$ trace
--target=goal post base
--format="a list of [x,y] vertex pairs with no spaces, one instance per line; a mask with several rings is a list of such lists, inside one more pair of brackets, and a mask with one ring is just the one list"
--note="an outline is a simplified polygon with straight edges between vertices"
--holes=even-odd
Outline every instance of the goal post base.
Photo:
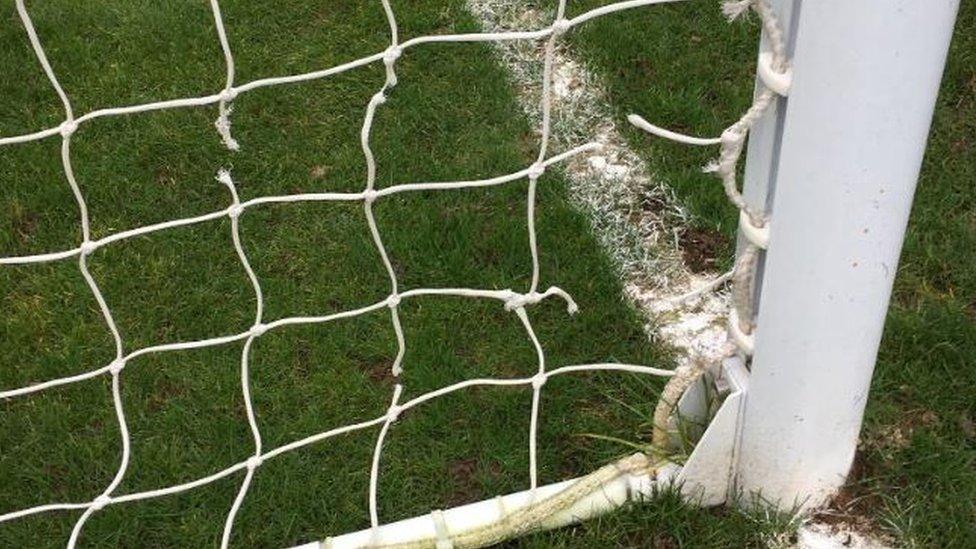
[[[676,482],[684,499],[702,506],[716,506],[726,502],[733,489],[733,475],[743,412],[748,388],[749,373],[739,356],[725,359],[714,380],[699,380],[679,399],[678,410],[679,417],[696,421],[707,427],[676,478]],[[711,396],[716,390],[720,393],[727,393],[714,415],[710,414]]]
[[[346,549],[370,547],[469,547],[489,545],[519,534],[562,527],[605,514],[633,502],[646,502],[666,490],[678,489],[685,500],[697,505],[712,506],[724,504],[730,492],[737,436],[747,385],[748,373],[738,357],[724,361],[714,383],[721,393],[727,393],[684,466],[669,462],[646,470],[614,474],[612,470],[628,459],[647,458],[639,454],[603,468],[593,474],[440,511],[297,546],[293,549]],[[695,421],[708,422],[710,400],[716,389],[698,381],[682,397],[678,405],[678,416]],[[577,499],[570,492],[587,483],[594,484]],[[609,481],[594,483],[594,478],[606,470],[611,471]]]
[[[299,546],[292,549],[345,549],[407,545],[421,547],[485,546],[502,540],[496,539],[471,545],[454,543],[455,538],[502,524],[508,519],[518,521],[519,515],[536,502],[558,496],[587,477],[581,477],[557,483],[538,487],[535,491],[527,490],[403,520]],[[670,485],[680,467],[669,464],[657,470],[656,475],[638,474],[625,474],[603,485],[601,489],[580,500],[568,508],[546,517],[534,530],[554,529],[604,514],[633,501],[652,497],[659,486]]]

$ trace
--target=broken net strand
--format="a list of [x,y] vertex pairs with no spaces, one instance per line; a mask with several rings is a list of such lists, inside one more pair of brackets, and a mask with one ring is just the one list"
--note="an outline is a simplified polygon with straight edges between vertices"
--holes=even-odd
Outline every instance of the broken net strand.
[[[564,298],[571,314],[577,306],[568,293],[555,286],[538,293],[539,265],[534,218],[536,182],[548,166],[597,147],[590,143],[546,159],[551,127],[551,84],[556,39],[574,26],[597,17],[636,7],[681,0],[635,0],[603,6],[571,19],[565,19],[565,0],[560,0],[554,22],[547,28],[531,31],[423,36],[399,43],[395,16],[388,0],[381,0],[391,32],[390,46],[384,51],[328,68],[298,75],[265,78],[234,86],[234,62],[217,0],[210,2],[226,66],[225,88],[218,94],[94,110],[75,119],[68,98],[59,83],[41,45],[22,0],[17,0],[17,9],[36,55],[65,108],[65,121],[57,127],[0,139],[0,145],[34,141],[61,134],[63,172],[78,204],[81,219],[82,243],[77,248],[53,253],[0,258],[0,264],[30,264],[78,257],[79,268],[97,303],[116,345],[116,358],[103,368],[0,393],[0,398],[10,398],[111,373],[113,402],[121,434],[122,454],[116,474],[99,496],[88,502],[40,505],[0,515],[0,522],[54,510],[85,509],[72,530],[68,545],[74,547],[88,518],[108,505],[150,499],[192,490],[245,470],[246,474],[227,516],[222,535],[222,546],[228,546],[235,517],[244,500],[255,473],[265,460],[341,434],[380,426],[371,469],[370,496],[371,524],[378,525],[377,488],[383,440],[399,413],[455,391],[478,386],[532,386],[533,396],[529,438],[530,483],[533,490],[537,485],[538,469],[536,452],[541,388],[551,376],[580,372],[611,371],[670,377],[675,371],[644,366],[606,363],[575,365],[546,371],[544,350],[535,333],[525,308],[553,295]],[[158,110],[218,104],[217,130],[228,149],[239,148],[230,133],[231,101],[241,93],[268,86],[282,85],[327,77],[380,61],[386,66],[386,82],[368,103],[360,137],[367,168],[366,189],[359,193],[316,193],[261,197],[241,203],[229,171],[221,170],[217,177],[231,192],[232,204],[224,210],[122,231],[92,242],[86,202],[75,179],[70,156],[70,139],[81,124],[103,117],[128,115]],[[388,306],[399,346],[393,369],[397,375],[406,346],[396,309],[404,297],[439,296],[497,299],[518,316],[537,353],[538,373],[525,379],[469,379],[429,392],[399,404],[402,386],[397,383],[389,411],[379,417],[318,433],[265,452],[249,388],[249,357],[254,341],[269,330],[289,325],[321,323],[367,314]],[[414,183],[375,190],[376,164],[368,141],[377,108],[386,101],[386,94],[396,83],[395,62],[407,48],[432,43],[539,39],[548,37],[543,75],[543,119],[539,152],[536,162],[521,172],[489,179],[440,183]],[[150,346],[124,355],[122,338],[100,289],[87,269],[87,258],[103,245],[159,231],[230,217],[234,248],[255,294],[255,323],[247,332],[200,340]],[[243,461],[194,481],[136,493],[113,495],[126,473],[130,454],[130,439],[121,397],[121,373],[128,361],[146,354],[219,345],[245,340],[241,355],[241,386],[254,446],[253,454]],[[372,204],[378,197],[411,191],[462,189],[502,184],[528,177],[527,215],[533,264],[531,288],[524,295],[513,291],[458,288],[419,288],[398,293],[397,280],[372,213]],[[381,302],[324,316],[283,318],[266,324],[262,323],[263,303],[262,289],[242,247],[238,218],[251,205],[313,201],[354,201],[361,200],[375,245],[390,278],[391,294]],[[781,56],[775,66],[785,66]]]
[[707,146],[719,144],[722,138],[703,138],[691,136],[668,130],[652,124],[642,117],[635,114],[630,114],[627,118],[631,124],[640,129],[657,136],[673,141],[684,144],[698,146]]
[[214,19],[215,25],[225,62],[226,72],[226,82],[224,90],[221,92],[218,106],[219,115],[214,125],[227,148],[234,151],[239,150],[239,143],[231,136],[231,128],[230,115],[232,111],[230,103],[236,96],[233,86],[235,66],[233,57],[223,22],[218,0],[210,0],[211,9]]

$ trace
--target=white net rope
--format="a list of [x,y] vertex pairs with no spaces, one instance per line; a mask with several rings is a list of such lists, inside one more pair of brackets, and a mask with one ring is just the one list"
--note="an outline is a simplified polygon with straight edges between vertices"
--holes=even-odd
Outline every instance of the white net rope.
[[[75,248],[34,255],[0,257],[0,265],[32,264],[75,259],[114,341],[116,356],[110,363],[99,368],[22,387],[0,391],[0,399],[10,399],[106,375],[110,376],[112,399],[121,437],[121,458],[116,474],[100,494],[88,501],[50,503],[1,514],[0,523],[51,511],[83,510],[71,532],[67,545],[74,548],[89,517],[107,506],[152,499],[192,490],[241,472],[245,475],[225,521],[221,544],[228,546],[236,517],[258,468],[267,460],[346,433],[379,427],[370,467],[369,511],[372,528],[378,528],[378,480],[385,437],[400,413],[455,391],[478,386],[532,387],[532,398],[528,442],[530,489],[538,487],[537,431],[541,390],[550,377],[579,372],[614,371],[687,379],[687,371],[614,363],[584,364],[547,369],[545,353],[525,309],[553,295],[563,299],[572,315],[577,305],[566,291],[554,286],[539,292],[539,258],[535,222],[536,188],[548,167],[599,147],[591,142],[550,156],[551,94],[555,48],[560,37],[574,27],[598,17],[628,9],[681,0],[632,0],[610,4],[566,19],[566,0],[560,0],[553,24],[540,30],[420,36],[400,42],[396,17],[389,0],[380,0],[389,26],[390,44],[384,51],[321,70],[300,74],[265,78],[241,84],[234,83],[234,60],[217,0],[210,1],[217,34],[226,64],[226,85],[220,92],[203,96],[100,109],[76,117],[70,101],[44,51],[23,0],[16,0],[16,8],[36,57],[64,107],[65,118],[61,125],[26,134],[0,138],[0,146],[26,143],[60,135],[62,169],[80,210],[81,243]],[[386,81],[367,103],[361,131],[361,145],[367,168],[365,188],[355,193],[305,193],[260,197],[241,202],[231,172],[221,168],[215,178],[229,189],[230,203],[225,209],[122,231],[92,240],[87,204],[75,178],[71,156],[71,138],[82,125],[98,118],[129,115],[159,110],[218,105],[217,131],[228,149],[241,149],[231,132],[232,101],[239,95],[256,89],[324,78],[375,63],[385,64]],[[372,419],[327,430],[272,449],[264,447],[250,392],[249,357],[253,342],[269,331],[292,325],[326,323],[388,309],[398,348],[391,367],[394,377],[402,373],[406,343],[397,310],[402,300],[433,296],[448,296],[498,300],[519,319],[537,354],[538,371],[529,378],[472,378],[401,401],[403,386],[396,383],[388,410]],[[410,183],[376,189],[376,162],[369,142],[375,114],[397,82],[396,62],[407,50],[426,44],[445,42],[481,42],[546,39],[543,78],[541,137],[536,162],[517,172],[481,180]],[[233,247],[249,279],[256,301],[253,326],[244,332],[201,340],[161,344],[127,352],[110,308],[88,266],[88,258],[96,250],[133,237],[226,218],[230,218]],[[193,481],[142,492],[116,493],[127,472],[130,455],[130,438],[120,388],[122,375],[127,363],[143,355],[224,345],[244,341],[240,362],[240,379],[248,423],[253,439],[253,454],[247,459]],[[398,193],[439,191],[496,186],[528,178],[527,219],[532,271],[530,284],[525,292],[464,288],[416,288],[402,291],[373,214],[373,202]],[[264,318],[262,288],[242,246],[238,219],[247,209],[273,203],[323,202],[361,202],[373,241],[389,278],[390,292],[384,300],[359,308],[322,316],[287,317],[269,321]],[[722,177],[732,202],[760,225],[766,222],[764,214],[747,210],[736,189],[735,168],[748,130],[775,97],[765,89],[745,117],[730,128],[720,140],[700,140],[691,144],[721,143],[723,152],[714,170]],[[729,5],[730,17],[752,7],[762,16],[767,32],[776,32],[775,20],[763,0],[746,0]],[[783,68],[782,46],[775,50],[778,68]],[[661,135],[695,140],[657,128]],[[751,322],[751,313],[741,317]]]

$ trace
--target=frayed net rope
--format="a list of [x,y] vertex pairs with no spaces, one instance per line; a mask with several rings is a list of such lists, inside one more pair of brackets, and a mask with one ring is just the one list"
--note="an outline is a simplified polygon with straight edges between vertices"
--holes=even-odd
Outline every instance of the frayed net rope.
[[[765,211],[755,209],[747,203],[738,187],[737,169],[749,132],[777,100],[777,93],[760,81],[760,88],[756,94],[752,104],[742,117],[729,127],[717,138],[702,138],[679,133],[654,125],[635,113],[627,118],[635,126],[656,136],[689,145],[701,146],[720,145],[719,157],[703,168],[706,173],[713,173],[721,180],[728,199],[735,207],[745,214],[750,224],[759,229],[767,227],[770,219]],[[719,280],[731,277],[733,284],[733,302],[737,315],[740,331],[750,335],[755,327],[755,311],[753,294],[755,274],[761,253],[761,248],[752,242],[747,242],[731,274],[723,275]],[[771,69],[781,73],[788,69],[785,40],[778,18],[766,0],[733,0],[722,4],[722,11],[730,22],[744,16],[752,9],[759,15],[767,38],[772,59]],[[700,290],[694,290],[690,295],[697,295],[716,286],[721,283],[713,281],[708,283]]]
[[[391,41],[387,50],[332,67],[302,74],[267,78],[234,85],[234,61],[217,0],[210,1],[218,37],[226,64],[225,88],[208,96],[176,99],[96,110],[77,117],[46,55],[22,0],[16,0],[16,7],[35,54],[64,107],[65,119],[60,125],[32,133],[0,138],[0,145],[26,143],[60,135],[62,167],[79,209],[82,240],[76,248],[34,255],[0,257],[0,265],[28,264],[75,259],[115,343],[116,357],[105,367],[1,392],[0,399],[12,398],[105,375],[112,378],[112,398],[121,435],[121,458],[116,474],[104,490],[89,501],[40,505],[0,515],[0,523],[49,511],[82,510],[66,544],[74,548],[89,517],[107,506],[157,498],[198,488],[243,471],[244,477],[224,523],[221,546],[228,546],[235,519],[257,470],[269,459],[342,434],[379,427],[371,467],[369,497],[371,525],[379,526],[377,482],[385,435],[402,412],[456,391],[474,387],[532,387],[532,405],[529,430],[530,488],[537,487],[536,437],[541,390],[550,377],[578,372],[615,371],[669,377],[675,374],[670,370],[627,364],[585,364],[546,369],[545,355],[525,308],[553,295],[564,299],[571,314],[577,306],[567,292],[555,286],[539,293],[539,265],[535,223],[536,187],[547,167],[598,147],[591,143],[554,155],[548,155],[551,120],[551,93],[554,52],[558,38],[578,24],[621,10],[681,0],[632,0],[610,4],[569,19],[565,18],[565,0],[560,1],[555,21],[547,28],[527,31],[421,36],[400,43],[395,14],[388,0],[380,0],[389,25]],[[241,149],[231,133],[232,101],[242,93],[269,86],[285,85],[327,77],[381,61],[386,67],[386,81],[367,103],[361,134],[361,144],[367,167],[366,187],[359,193],[308,193],[261,197],[241,202],[230,170],[219,169],[216,179],[228,189],[231,204],[222,210],[117,232],[92,241],[86,202],[74,177],[70,153],[71,139],[80,126],[94,119],[168,109],[218,105],[217,131],[228,150]],[[466,380],[401,401],[403,386],[396,384],[388,411],[372,419],[331,429],[269,450],[264,448],[250,393],[249,356],[254,340],[275,329],[291,325],[325,323],[388,309],[399,348],[390,368],[395,376],[400,374],[406,344],[397,311],[403,299],[446,296],[497,300],[517,315],[536,351],[538,371],[529,378],[483,378]],[[483,42],[513,40],[537,40],[547,38],[543,84],[541,138],[536,162],[517,172],[480,180],[411,183],[376,189],[376,164],[369,144],[374,115],[397,83],[396,62],[409,48],[437,42]],[[256,297],[253,326],[245,332],[201,340],[154,345],[125,354],[123,342],[106,300],[88,268],[88,258],[101,247],[137,236],[225,218],[230,218],[233,246]],[[250,458],[197,480],[152,490],[122,494],[114,493],[127,472],[130,453],[130,441],[120,388],[121,375],[128,363],[142,355],[223,345],[244,341],[241,357],[241,386],[254,449]],[[452,190],[500,185],[528,178],[527,215],[532,278],[527,292],[462,288],[420,288],[401,291],[372,212],[374,201],[397,193]],[[263,319],[264,302],[260,283],[240,243],[239,218],[247,209],[265,204],[335,201],[362,202],[370,232],[390,280],[390,293],[386,299],[368,306],[322,316],[288,317],[268,322]]]
[[[777,93],[760,80],[760,86],[749,109],[717,138],[704,138],[686,135],[659,127],[634,114],[627,118],[635,126],[656,136],[689,145],[700,146],[720,145],[719,157],[703,168],[706,173],[713,173],[721,179],[725,193],[730,203],[743,213],[746,221],[754,228],[761,230],[768,226],[769,220],[767,213],[753,208],[747,203],[738,187],[736,171],[749,132],[777,100]],[[732,271],[675,300],[679,301],[693,298],[718,286],[731,278],[732,284],[732,305],[734,313],[730,318],[730,331],[751,335],[756,328],[755,309],[755,290],[756,274],[762,252],[760,245],[747,238]],[[703,363],[699,357],[693,357],[689,364],[679,368],[665,386],[654,413],[652,445],[655,463],[667,459],[670,443],[668,425],[680,398],[691,385],[716,365]],[[789,69],[784,36],[778,18],[766,0],[734,0],[723,3],[722,10],[730,22],[746,15],[750,9],[755,11],[761,19],[771,53],[771,70],[782,74]],[[744,347],[738,351],[748,354],[751,350]],[[737,352],[730,347],[730,354]]]

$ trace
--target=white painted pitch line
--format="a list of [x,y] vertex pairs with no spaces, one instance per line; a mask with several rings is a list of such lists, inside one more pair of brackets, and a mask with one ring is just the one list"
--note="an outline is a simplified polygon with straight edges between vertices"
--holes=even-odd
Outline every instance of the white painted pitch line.
[[[652,177],[646,164],[627,144],[609,107],[604,85],[598,76],[588,70],[563,44],[557,51],[554,74],[552,141],[558,151],[581,141],[596,141],[603,145],[602,151],[578,157],[564,167],[572,204],[588,216],[596,237],[613,261],[623,281],[627,297],[644,314],[646,331],[651,338],[671,345],[686,355],[692,352],[711,359],[723,356],[727,343],[725,324],[729,299],[725,293],[711,293],[684,303],[668,301],[706,283],[713,277],[693,275],[684,263],[677,241],[678,230],[688,218],[667,184]],[[492,44],[492,48],[509,74],[521,107],[535,126],[540,119],[541,79],[544,49],[532,41],[512,41]],[[487,33],[509,29],[545,27],[552,15],[528,7],[521,0],[466,0],[467,7]]]

